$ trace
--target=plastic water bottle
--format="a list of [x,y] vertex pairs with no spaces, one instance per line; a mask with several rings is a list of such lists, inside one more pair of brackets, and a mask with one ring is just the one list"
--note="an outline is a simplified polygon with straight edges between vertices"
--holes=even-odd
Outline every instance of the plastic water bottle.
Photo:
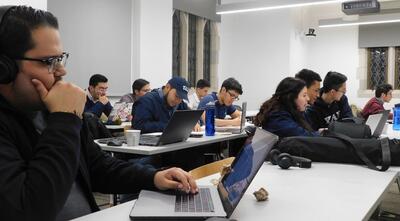
[[396,104],[393,110],[394,114],[393,112],[393,130],[400,130],[400,104]]
[[215,104],[214,102],[210,102],[206,104],[206,107],[205,112],[206,110],[205,117],[205,135],[208,136],[214,136],[215,134]]

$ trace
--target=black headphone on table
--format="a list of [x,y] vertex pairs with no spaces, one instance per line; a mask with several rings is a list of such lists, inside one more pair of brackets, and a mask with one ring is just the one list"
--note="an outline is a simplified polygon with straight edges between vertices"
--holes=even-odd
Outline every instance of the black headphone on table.
[[[1,52],[0,53],[0,84],[7,84],[11,82],[15,79],[18,72],[18,67],[16,62],[12,59],[6,55]],[[0,6],[0,29],[1,29],[3,18],[6,13],[12,8],[16,6],[12,6],[8,5],[9,6]]]
[[283,169],[287,169],[291,166],[297,166],[301,168],[311,168],[312,161],[309,159],[303,157],[293,156],[287,153],[282,153],[278,150],[277,149],[273,149],[269,154],[270,156],[270,160],[272,164],[277,165]]

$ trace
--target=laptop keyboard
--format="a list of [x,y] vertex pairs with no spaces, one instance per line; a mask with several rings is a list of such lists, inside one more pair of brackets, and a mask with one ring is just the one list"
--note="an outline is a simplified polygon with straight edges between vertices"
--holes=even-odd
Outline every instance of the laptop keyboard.
[[[150,145],[152,146],[157,145],[158,141],[161,138],[157,136],[149,136],[141,135],[140,138],[139,144],[142,145]],[[106,144],[111,141],[121,142],[126,144],[126,138],[123,136],[121,136],[119,137],[103,138],[98,140],[98,142],[102,144]]]
[[142,135],[140,138],[140,144],[147,145],[156,145],[158,142],[160,138],[159,136],[150,136]]
[[121,137],[117,137],[103,138],[98,140],[98,142],[102,144],[106,144],[110,141],[120,141],[124,143],[126,143],[126,138],[123,136],[119,136]]
[[198,193],[194,195],[192,194],[184,194],[186,193],[178,194],[176,195],[175,208],[175,212],[214,212],[214,208],[213,203],[211,197],[210,189],[206,188],[200,188]]

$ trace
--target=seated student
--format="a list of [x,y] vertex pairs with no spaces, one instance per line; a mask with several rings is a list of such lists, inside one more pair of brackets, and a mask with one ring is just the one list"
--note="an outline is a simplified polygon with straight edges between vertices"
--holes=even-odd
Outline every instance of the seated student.
[[[132,127],[135,129],[141,130],[141,133],[162,132],[165,128],[172,115],[175,110],[187,110],[188,108],[186,104],[183,100],[187,100],[188,98],[189,83],[184,79],[180,77],[175,77],[170,79],[166,85],[161,88],[152,91],[143,96],[138,100],[134,103],[133,112],[132,114],[134,117],[132,121]],[[194,130],[199,130],[198,124]]]
[[312,130],[311,126],[307,122],[304,116],[304,112],[307,106],[308,98],[306,85],[304,81],[293,77],[287,77],[281,81],[278,85],[274,95],[269,99],[263,103],[258,114],[256,116],[255,125],[260,126],[264,129],[279,136],[281,138],[293,136],[319,136],[318,132]]
[[108,84],[107,86],[108,79],[104,76],[100,74],[94,74],[96,75],[92,75],[89,81],[89,85],[87,93],[87,99],[85,105],[84,112],[91,112],[95,114],[100,118],[103,112],[106,116],[110,116],[109,115],[112,109],[112,106],[109,101],[106,95],[107,90],[108,88]]
[[2,65],[6,64],[9,69],[4,69],[0,74],[0,214],[0,220],[68,220],[100,210],[99,209],[91,192],[116,193],[128,193],[137,191],[143,188],[150,189],[179,189],[196,192],[197,186],[189,174],[178,168],[158,170],[148,166],[130,164],[114,158],[104,152],[96,145],[88,132],[86,122],[81,120],[86,96],[82,89],[61,79],[66,75],[65,64],[69,54],[63,52],[57,20],[51,13],[25,6],[15,6],[8,9],[2,5],[1,10],[6,11],[0,25],[0,50],[2,54],[0,60]]
[[322,80],[319,74],[311,70],[307,69],[302,69],[302,70],[298,72],[295,76],[295,78],[298,78],[302,80],[306,83],[307,91],[307,92],[309,99],[308,104],[311,105],[316,101],[320,94],[320,83]]
[[[243,93],[241,84],[237,80],[233,78],[228,78],[223,82],[220,90],[218,94],[214,92],[206,96],[201,100],[199,104],[198,109],[205,109],[207,104],[211,102],[215,103],[215,126],[239,126],[241,121],[241,113],[232,105],[234,101],[239,100],[239,96]],[[205,122],[205,112],[202,116],[202,121]],[[232,119],[225,119],[226,115],[230,115]]]
[[329,124],[333,121],[340,120],[346,118],[352,118],[353,116],[350,106],[349,106],[347,97],[345,96],[346,90],[346,85],[347,77],[341,73],[329,71],[324,79],[323,84],[321,96],[317,98],[316,102],[312,105],[306,111],[306,115],[313,129],[317,130],[321,128],[327,128]]
[[132,85],[132,93],[130,93],[126,94],[121,97],[120,102],[132,103],[136,102],[136,100],[143,96],[151,90],[150,85],[150,84],[147,80],[143,79],[138,79],[134,81]]
[[[376,87],[375,92],[375,97],[371,98],[364,107],[361,113],[362,117],[366,119],[372,114],[376,114],[385,110],[383,105],[385,101],[386,102],[389,103],[392,98],[392,93],[393,89],[392,85],[388,84],[381,84]],[[391,113],[390,112],[389,119],[393,119],[393,114]]]
[[210,89],[210,85],[209,81],[204,79],[201,79],[197,81],[197,82],[195,90],[190,93],[188,97],[188,107],[191,109],[195,110],[197,109],[201,99],[208,94],[208,90]]

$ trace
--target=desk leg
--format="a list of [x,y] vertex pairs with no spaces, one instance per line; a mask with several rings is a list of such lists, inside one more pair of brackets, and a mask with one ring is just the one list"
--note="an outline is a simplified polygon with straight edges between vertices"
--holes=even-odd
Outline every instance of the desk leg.
[[[110,203],[109,201],[110,206],[114,206],[117,205],[118,197],[117,199],[117,194],[110,194]],[[114,157],[114,153],[112,152],[110,152],[110,154],[113,158]]]

